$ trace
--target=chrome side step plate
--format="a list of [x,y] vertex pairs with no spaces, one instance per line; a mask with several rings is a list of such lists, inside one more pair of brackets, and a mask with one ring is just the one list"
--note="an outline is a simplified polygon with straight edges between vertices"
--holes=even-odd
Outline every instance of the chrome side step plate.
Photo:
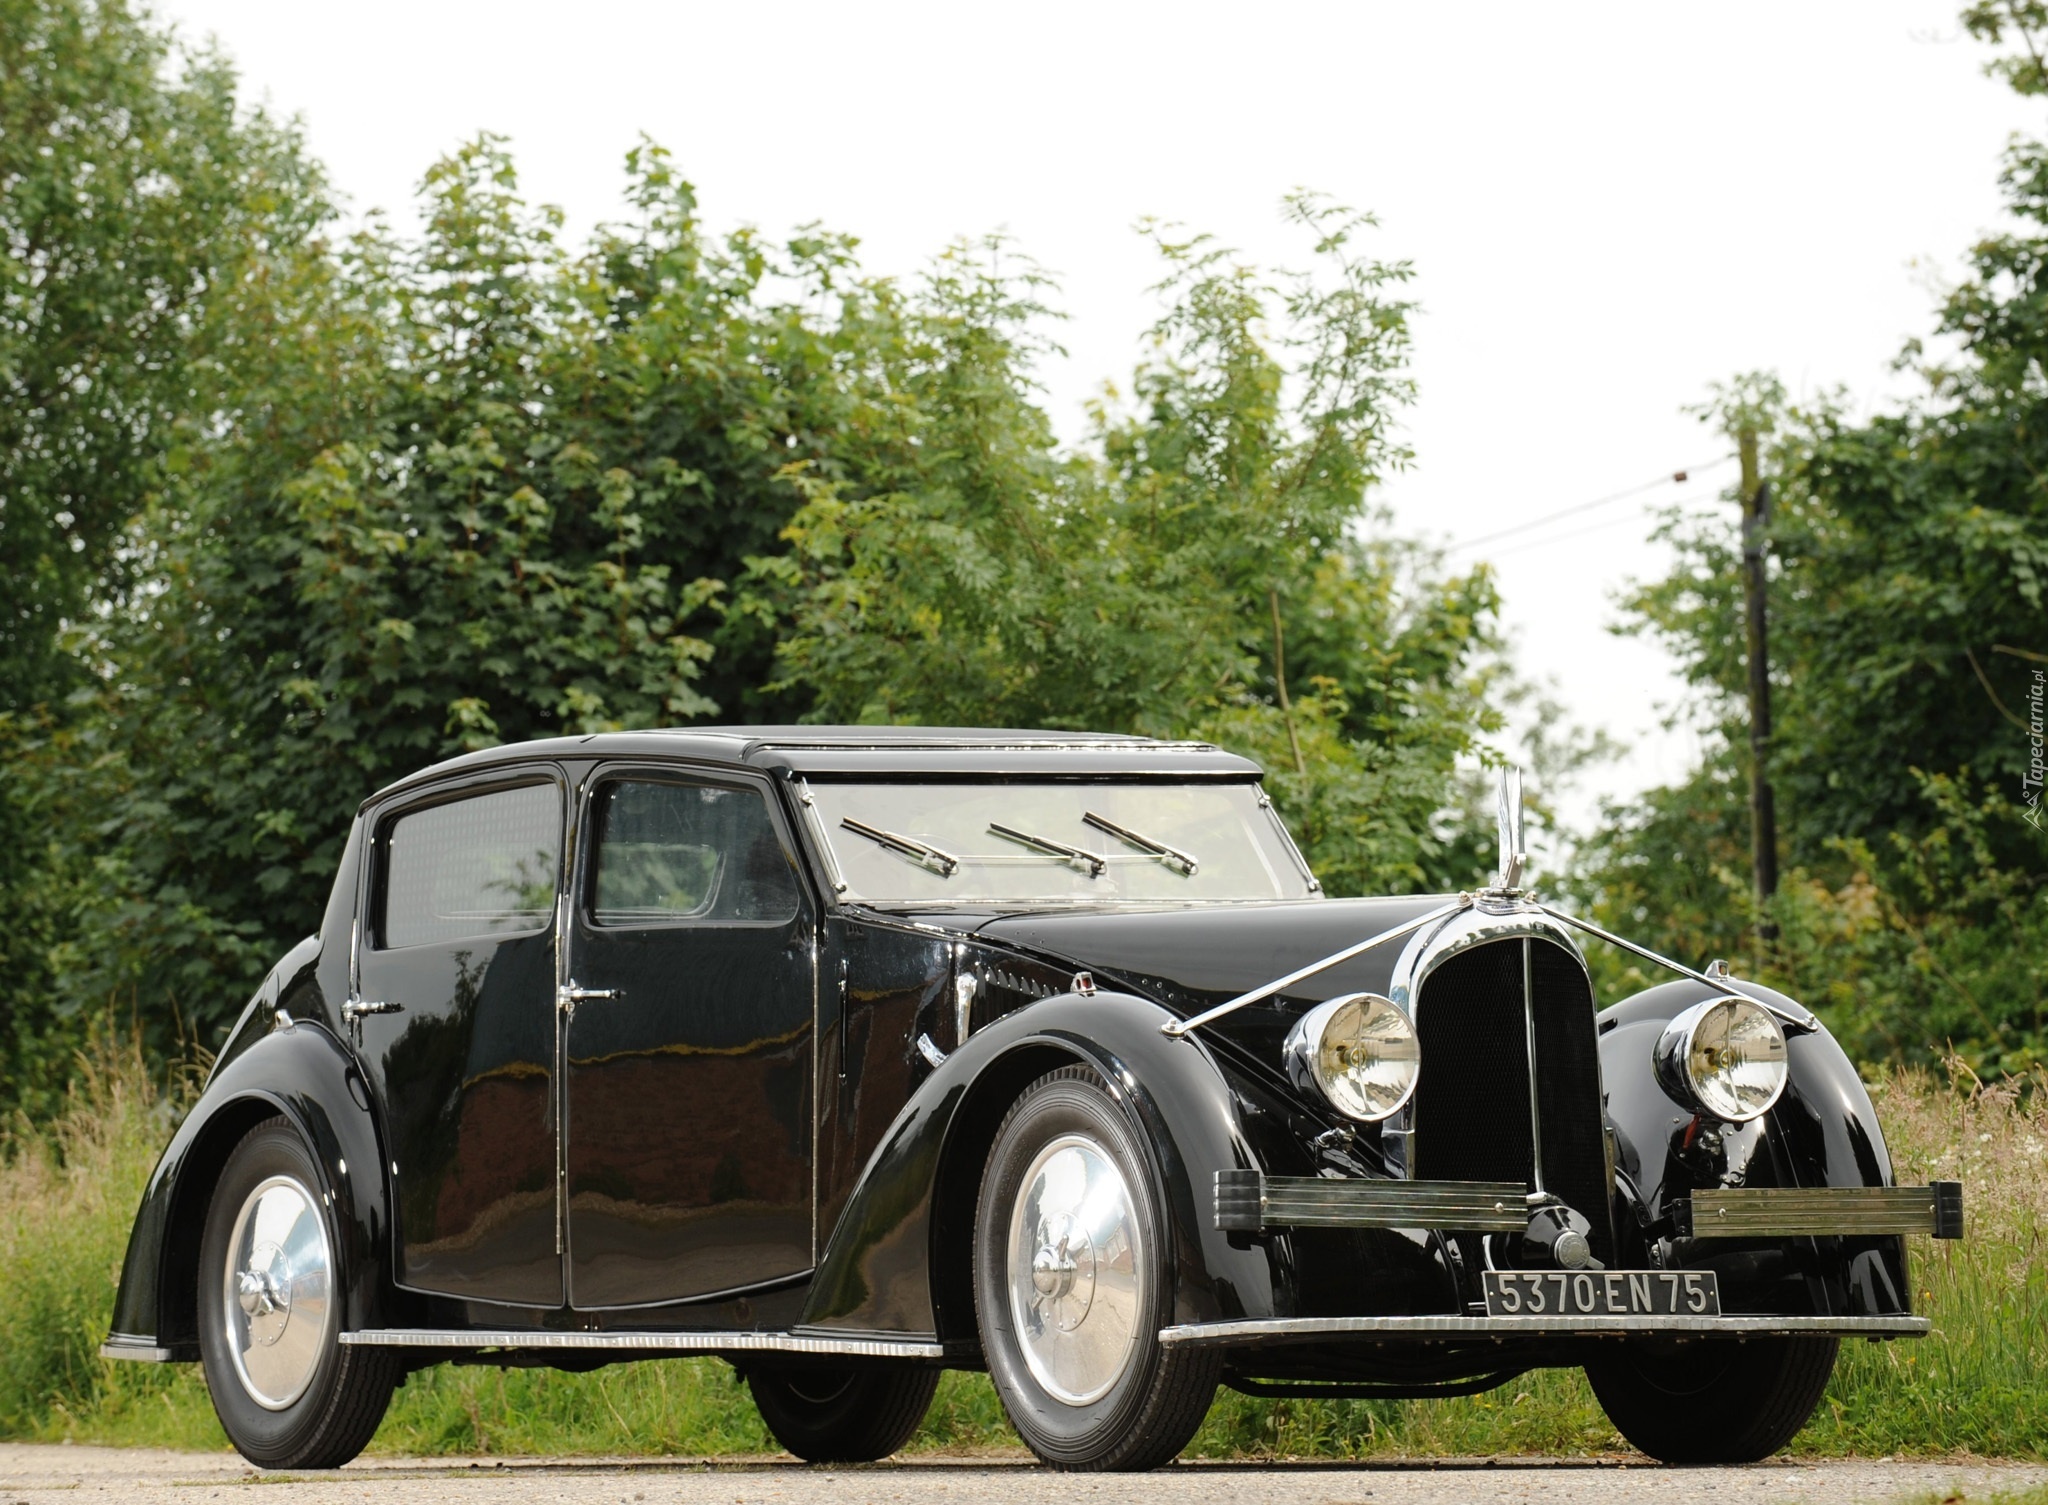
[[1794,1333],[1835,1334],[1878,1338],[1926,1336],[1931,1330],[1931,1319],[1914,1316],[1737,1316],[1589,1315],[1498,1317],[1445,1315],[1242,1320],[1177,1325],[1161,1329],[1158,1340],[1165,1346],[1255,1346],[1340,1339],[1384,1340],[1505,1339],[1529,1337],[1614,1337],[1631,1335],[1768,1337]]
[[348,1345],[442,1349],[611,1350],[687,1355],[716,1354],[732,1352],[775,1352],[818,1355],[931,1360],[945,1358],[945,1348],[937,1342],[824,1334],[752,1331],[637,1331],[369,1329],[339,1334],[339,1342]]

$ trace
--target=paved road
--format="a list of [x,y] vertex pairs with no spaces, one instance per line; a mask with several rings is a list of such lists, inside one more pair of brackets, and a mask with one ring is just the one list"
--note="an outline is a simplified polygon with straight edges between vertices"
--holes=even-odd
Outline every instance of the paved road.
[[784,1460],[361,1460],[340,1472],[310,1475],[262,1475],[232,1455],[0,1444],[0,1505],[84,1505],[93,1496],[111,1496],[122,1505],[186,1505],[234,1501],[236,1492],[260,1483],[260,1493],[242,1496],[242,1505],[580,1505],[823,1505],[1090,1505],[1220,1505],[1249,1500],[1325,1505],[1507,1505],[1523,1501],[1552,1505],[1848,1505],[1960,1489],[1971,1499],[2048,1481],[2048,1465],[1871,1461],[1768,1464],[1739,1469],[1667,1469],[1641,1463],[1509,1460],[1378,1462],[1363,1465],[1183,1463],[1145,1476],[1048,1473],[1019,1460],[930,1458],[863,1468],[813,1469]]

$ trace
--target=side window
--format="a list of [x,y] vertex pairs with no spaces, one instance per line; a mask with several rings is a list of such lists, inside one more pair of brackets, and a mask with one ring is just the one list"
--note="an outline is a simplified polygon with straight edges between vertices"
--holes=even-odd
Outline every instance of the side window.
[[400,815],[388,828],[381,910],[381,944],[393,949],[546,927],[553,905],[560,857],[561,811],[558,787],[551,783],[493,791],[426,807]]
[[596,838],[590,902],[592,920],[600,926],[630,926],[694,921],[707,924],[784,923],[797,913],[799,892],[795,874],[760,791],[726,786],[619,779],[600,785],[593,803]]

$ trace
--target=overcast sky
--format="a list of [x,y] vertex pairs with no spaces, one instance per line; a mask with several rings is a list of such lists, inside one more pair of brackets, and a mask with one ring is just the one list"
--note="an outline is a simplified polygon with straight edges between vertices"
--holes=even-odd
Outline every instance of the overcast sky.
[[[1986,53],[1959,33],[1954,0],[1856,0],[1670,5],[914,5],[472,4],[359,0],[343,8],[234,0],[162,0],[187,36],[217,35],[256,96],[303,118],[311,146],[357,211],[386,208],[400,224],[425,166],[481,128],[511,136],[528,194],[563,206],[574,234],[619,213],[622,156],[644,132],[672,149],[714,228],[749,222],[775,233],[812,219],[860,235],[871,271],[909,274],[952,238],[1005,228],[1062,279],[1069,358],[1045,373],[1056,422],[1076,435],[1083,400],[1107,378],[1124,379],[1153,316],[1154,264],[1130,228],[1144,214],[1187,222],[1268,263],[1306,259],[1277,214],[1282,193],[1304,184],[1381,216],[1375,254],[1416,264],[1418,402],[1407,419],[1418,462],[1386,490],[1399,529],[1445,542],[1469,540],[1717,458],[1725,446],[1681,410],[1733,371],[1773,367],[1797,395],[1844,383],[1867,410],[1910,388],[1888,368],[1905,337],[1929,329],[1931,308],[1970,243],[1998,223],[1997,159],[2011,131],[2039,129],[2039,113],[1979,73]],[[1696,749],[1657,723],[1682,690],[1655,644],[1612,636],[1614,591],[1664,564],[1647,537],[1651,504],[1687,493],[1706,503],[1731,472],[1721,470],[1453,557],[1495,559],[1522,668],[1554,680],[1572,715],[1633,745],[1572,807],[1681,776]]]

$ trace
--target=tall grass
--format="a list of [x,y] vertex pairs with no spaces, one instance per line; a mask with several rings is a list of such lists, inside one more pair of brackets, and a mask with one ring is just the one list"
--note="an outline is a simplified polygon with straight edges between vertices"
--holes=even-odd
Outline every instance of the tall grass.
[[[1918,1308],[1935,1318],[1936,1336],[1923,1342],[1847,1345],[1823,1406],[1794,1448],[1805,1454],[1969,1453],[2048,1458],[2048,1095],[1911,1072],[1881,1079],[1873,1088],[1901,1180],[1963,1179],[1970,1234],[1962,1243],[1911,1242]],[[137,1051],[100,1049],[63,1112],[47,1123],[16,1125],[0,1159],[0,1436],[205,1448],[226,1446],[194,1366],[147,1366],[98,1360],[129,1225],[149,1170],[185,1094],[156,1089]],[[582,1375],[446,1365],[414,1375],[401,1390],[373,1447],[386,1452],[736,1454],[775,1448],[732,1370],[715,1360],[628,1363]],[[1611,1452],[1625,1450],[1577,1372],[1536,1372],[1483,1397],[1421,1402],[1258,1401],[1223,1391],[1191,1451],[1202,1456],[1340,1456]],[[1018,1445],[984,1376],[948,1374],[915,1448],[981,1451]]]

